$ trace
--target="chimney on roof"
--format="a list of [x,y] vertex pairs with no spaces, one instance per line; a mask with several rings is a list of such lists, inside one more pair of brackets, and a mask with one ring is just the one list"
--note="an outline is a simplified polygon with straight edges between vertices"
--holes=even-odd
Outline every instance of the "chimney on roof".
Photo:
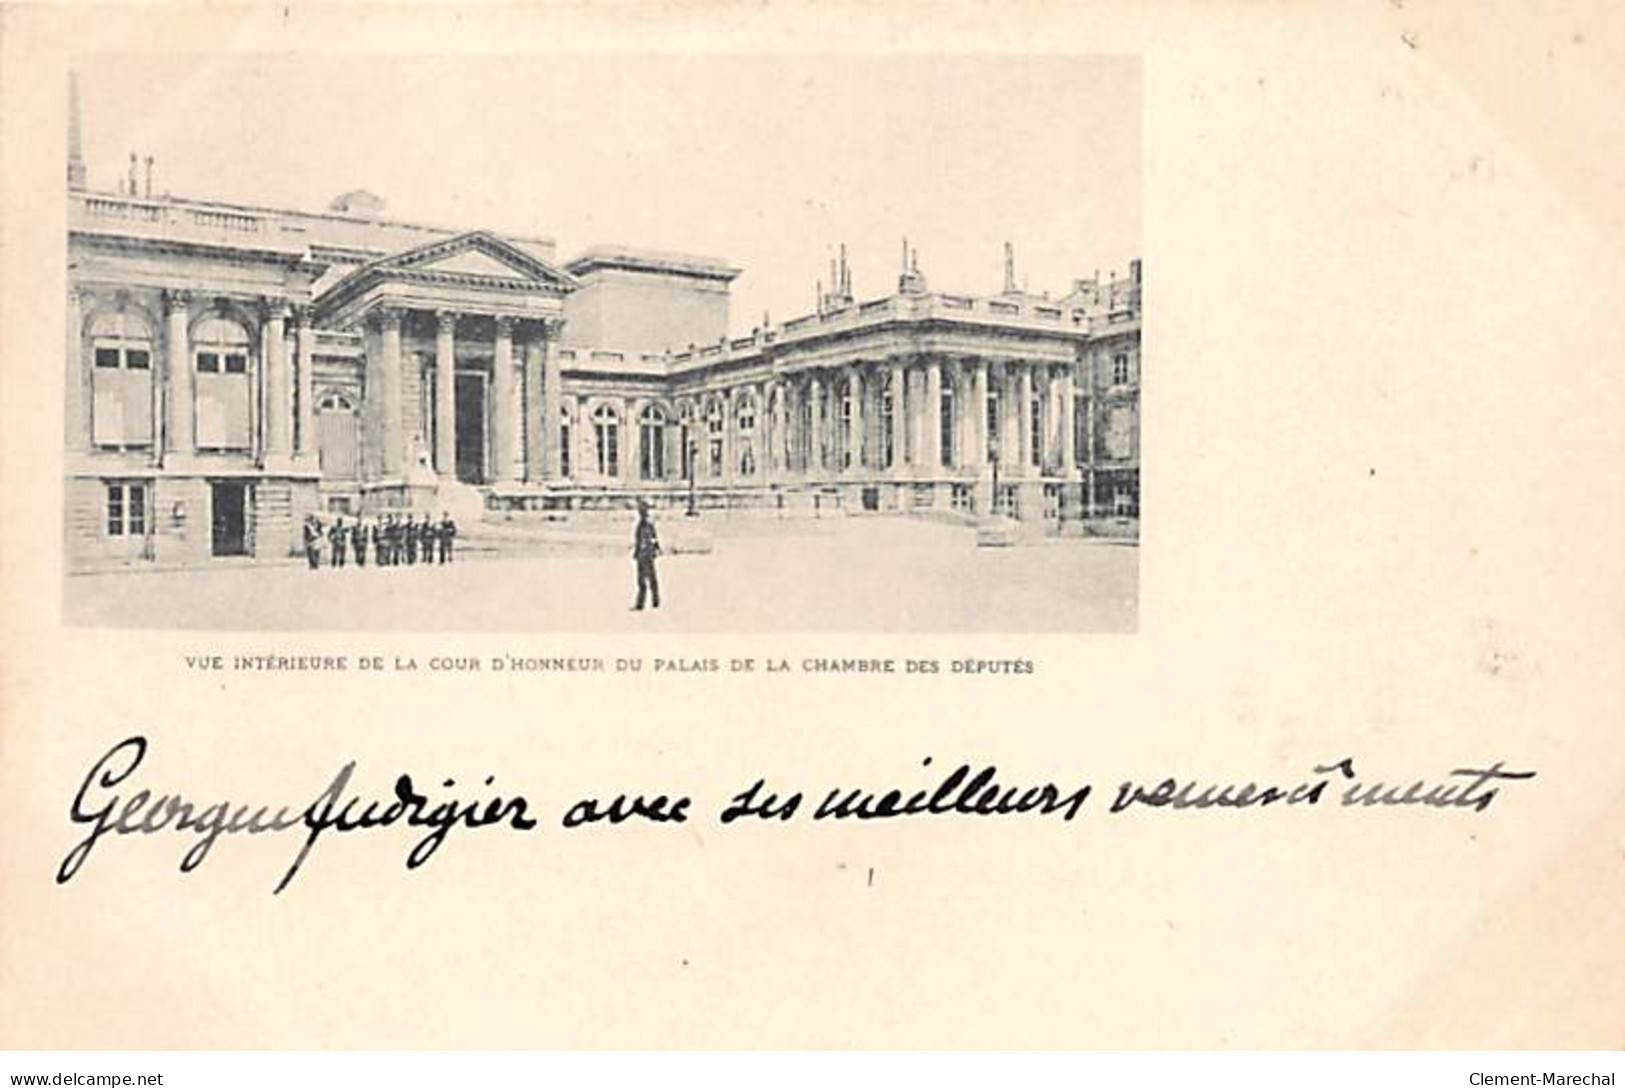
[[128,184],[127,193],[132,196],[137,195],[137,170],[138,158],[136,152],[132,150],[129,155]]
[[1012,242],[1006,241],[1004,245],[1004,279],[1003,294],[1015,294],[1017,290],[1016,284],[1014,263],[1013,246]]
[[77,72],[69,70],[68,82],[67,185],[70,190],[81,191],[86,188],[86,168],[82,153],[80,99]]
[[155,159],[151,154],[144,157],[145,174],[143,195],[149,199],[152,195],[153,167]]

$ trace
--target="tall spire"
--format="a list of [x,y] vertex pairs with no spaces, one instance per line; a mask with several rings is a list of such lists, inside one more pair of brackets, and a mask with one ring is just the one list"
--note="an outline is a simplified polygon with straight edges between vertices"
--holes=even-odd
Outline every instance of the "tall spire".
[[67,186],[71,190],[84,190],[86,186],[86,169],[82,153],[80,101],[77,72],[70,70],[68,76]]

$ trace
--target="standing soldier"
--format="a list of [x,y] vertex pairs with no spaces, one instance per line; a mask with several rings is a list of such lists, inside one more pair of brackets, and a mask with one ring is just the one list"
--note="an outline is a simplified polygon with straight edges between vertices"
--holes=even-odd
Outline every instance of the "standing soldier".
[[416,528],[423,563],[426,567],[434,562],[436,529],[430,519],[430,515],[426,511],[422,517],[422,521]]
[[351,531],[351,544],[355,562],[358,567],[364,567],[366,563],[368,534],[367,526],[364,521],[358,518]]
[[650,507],[647,500],[639,498],[638,503],[638,520],[634,534],[633,555],[636,563],[637,577],[637,598],[632,610],[642,610],[645,605],[646,593],[651,599],[652,607],[659,609],[660,597],[655,561],[661,550],[654,525],[650,517]]
[[438,534],[439,552],[439,560],[441,564],[449,563],[453,557],[453,544],[457,529],[456,524],[447,511],[443,511]]
[[405,517],[401,526],[406,556],[405,562],[409,565],[415,564],[417,559],[417,537],[416,524],[408,513]]
[[376,520],[371,523],[369,534],[375,563],[380,566],[384,565],[383,542],[379,522]]
[[388,565],[393,566],[398,565],[399,555],[399,539],[396,514],[391,513],[387,515],[384,528],[386,552],[389,558]]
[[330,566],[335,568],[344,566],[347,543],[347,532],[343,518],[339,516],[328,533],[330,548]]
[[313,513],[308,515],[304,523],[302,532],[304,549],[309,569],[314,570],[318,569],[320,562],[320,554],[322,531],[319,519]]

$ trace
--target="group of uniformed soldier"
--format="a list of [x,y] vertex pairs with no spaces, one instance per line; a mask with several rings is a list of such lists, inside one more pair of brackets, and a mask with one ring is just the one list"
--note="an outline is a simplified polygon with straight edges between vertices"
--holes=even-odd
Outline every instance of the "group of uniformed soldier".
[[309,570],[320,568],[324,541],[327,547],[329,567],[344,567],[349,556],[357,567],[366,566],[370,550],[377,566],[424,565],[446,564],[453,560],[457,525],[447,512],[443,512],[437,523],[425,512],[418,521],[409,514],[386,513],[379,519],[357,518],[347,523],[343,516],[337,516],[331,525],[325,525],[315,513],[308,516],[303,527],[303,542]]

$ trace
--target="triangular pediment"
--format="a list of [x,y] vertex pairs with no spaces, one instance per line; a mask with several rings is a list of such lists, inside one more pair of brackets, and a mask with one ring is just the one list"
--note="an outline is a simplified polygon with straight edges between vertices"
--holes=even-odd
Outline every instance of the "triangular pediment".
[[489,232],[476,231],[421,246],[383,259],[369,266],[372,271],[386,273],[391,271],[469,275],[519,280],[568,287],[576,286],[573,277]]
[[477,248],[469,248],[442,256],[413,266],[420,270],[518,278],[528,278],[525,271]]

